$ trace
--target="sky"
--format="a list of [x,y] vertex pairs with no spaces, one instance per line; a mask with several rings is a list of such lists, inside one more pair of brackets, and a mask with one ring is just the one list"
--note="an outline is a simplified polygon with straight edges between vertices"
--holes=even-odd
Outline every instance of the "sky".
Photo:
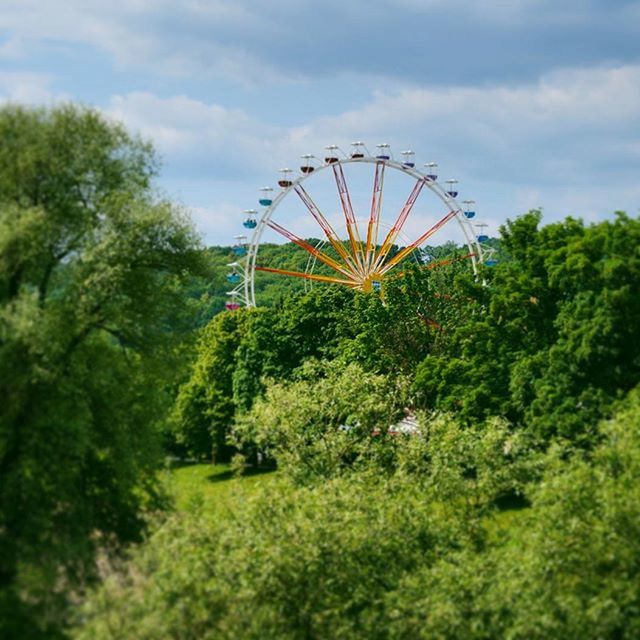
[[[336,144],[347,151],[352,140],[364,140],[370,148],[387,141],[396,155],[408,148],[416,152],[416,162],[438,161],[441,177],[457,177],[462,198],[475,199],[479,218],[496,234],[500,224],[532,208],[542,208],[546,223],[571,215],[591,222],[608,218],[618,209],[638,216],[640,201],[640,1],[596,0],[325,0],[321,2],[245,0],[0,0],[0,100],[48,106],[70,100],[92,105],[153,142],[163,163],[158,188],[188,209],[207,244],[229,244],[232,236],[241,232],[242,210],[256,207],[260,187],[277,183],[279,167],[298,167],[301,154],[322,156],[325,145]],[[309,214],[300,207],[286,219],[301,235],[319,235]],[[417,211],[407,231],[415,234],[426,221],[426,211]],[[403,199],[390,193],[388,211]],[[318,179],[318,194],[331,187]],[[326,214],[337,223],[337,211]]]

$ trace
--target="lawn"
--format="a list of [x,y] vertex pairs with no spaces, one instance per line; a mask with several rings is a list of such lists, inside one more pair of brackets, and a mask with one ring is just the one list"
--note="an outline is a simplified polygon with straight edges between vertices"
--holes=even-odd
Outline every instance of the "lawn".
[[227,507],[230,503],[242,497],[251,495],[257,491],[259,487],[274,480],[278,475],[272,470],[255,470],[249,469],[243,476],[235,477],[229,465],[221,464],[178,464],[166,472],[166,480],[169,490],[175,501],[177,510],[186,510],[192,505],[201,503],[208,509],[214,510]]
[[[274,470],[258,470],[250,469],[242,476],[235,476],[228,464],[191,464],[181,463],[168,470],[165,478],[169,492],[173,497],[178,511],[184,511],[196,505],[202,505],[207,511],[214,512],[222,509],[227,510],[235,502],[253,495],[266,484],[277,481],[278,475]],[[523,504],[504,505],[484,521],[491,541],[496,542],[509,533],[523,513]]]

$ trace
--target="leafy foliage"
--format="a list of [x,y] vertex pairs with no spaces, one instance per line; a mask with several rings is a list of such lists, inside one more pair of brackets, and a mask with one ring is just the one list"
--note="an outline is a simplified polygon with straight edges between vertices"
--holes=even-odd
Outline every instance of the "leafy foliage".
[[[429,425],[425,439],[410,439],[399,450],[400,468],[391,476],[368,469],[304,487],[272,483],[251,500],[239,495],[232,518],[221,520],[197,511],[175,518],[157,530],[149,544],[137,550],[132,566],[113,574],[85,606],[77,638],[149,638],[160,628],[168,635],[187,638],[323,638],[335,635],[345,638],[562,638],[634,637],[638,634],[640,589],[637,580],[640,460],[640,395],[634,392],[613,421],[601,425],[602,442],[588,455],[567,460],[567,452],[556,448],[541,459],[502,424],[492,422],[472,435],[450,419]],[[529,488],[533,503],[508,530],[495,528],[495,498],[506,488],[521,487],[522,473],[533,479],[530,469],[543,469],[542,481]]]
[[[640,468],[640,221],[619,212],[611,221],[588,225],[573,219],[543,227],[536,210],[506,223],[493,243],[500,264],[472,277],[462,250],[450,244],[427,248],[385,283],[382,293],[363,294],[323,285],[306,292],[301,281],[262,272],[255,281],[261,308],[224,314],[227,264],[235,259],[231,247],[201,248],[187,218],[177,207],[156,197],[151,184],[158,167],[151,147],[90,109],[68,106],[45,110],[0,107],[0,415],[0,632],[9,637],[62,637],[68,603],[94,578],[98,553],[110,570],[105,584],[89,594],[74,633],[80,638],[205,638],[636,637],[638,633],[638,492]],[[141,539],[147,517],[165,502],[157,476],[165,435],[165,452],[219,461],[261,451],[277,461],[279,469],[265,489],[209,513],[197,511],[156,520],[147,543],[131,548],[131,562],[122,564],[111,552]],[[262,264],[303,272],[308,255],[294,245],[264,245]],[[390,435],[387,428],[408,410],[420,418],[414,436]]]
[[470,420],[500,413],[532,430],[543,442],[557,436],[588,443],[598,419],[607,413],[613,402],[640,382],[640,346],[635,328],[640,318],[638,295],[640,288],[640,222],[619,213],[615,221],[586,226],[572,219],[539,229],[540,215],[534,212],[504,226],[502,242],[508,259],[493,269],[488,289],[465,287],[472,313],[466,320],[451,327],[417,369],[414,387],[422,406],[456,411]]
[[158,425],[167,411],[168,371],[179,369],[175,347],[182,338],[185,323],[182,286],[188,274],[204,268],[196,235],[186,217],[171,204],[154,199],[150,186],[157,167],[151,148],[92,110],[68,106],[45,111],[4,105],[0,111],[0,319],[0,372],[2,403],[0,407],[0,604],[5,635],[37,637],[39,630],[31,621],[36,610],[42,634],[53,635],[64,612],[65,593],[92,573],[95,548],[138,538],[142,529],[141,509],[159,501],[153,478],[159,454]]
[[[336,476],[361,462],[360,458],[371,456],[373,432],[383,425],[389,426],[396,421],[403,405],[404,395],[401,386],[392,384],[382,376],[365,372],[354,363],[343,368],[339,363],[323,366],[318,363],[307,362],[298,375],[298,379],[292,382],[269,385],[264,396],[257,399],[251,410],[238,419],[233,435],[240,445],[257,446],[276,458],[280,466],[299,482]],[[386,440],[386,433],[378,433],[378,439]]]
[[176,401],[173,418],[173,430],[179,443],[183,445],[189,454],[199,458],[212,456],[218,459],[228,459],[227,435],[232,422],[235,408],[233,401],[232,386],[232,376],[235,364],[235,355],[248,319],[244,314],[230,314],[224,313],[216,316],[207,326],[200,336],[198,360],[194,363],[191,378],[181,386]]

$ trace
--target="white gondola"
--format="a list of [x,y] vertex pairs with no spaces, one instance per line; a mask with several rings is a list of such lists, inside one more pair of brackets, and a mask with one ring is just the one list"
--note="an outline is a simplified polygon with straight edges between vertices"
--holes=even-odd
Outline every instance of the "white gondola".
[[273,187],[264,187],[260,189],[261,196],[260,194],[259,205],[269,207],[273,202],[273,196],[272,198],[273,191]]
[[315,157],[313,154],[305,154],[300,157],[303,161],[300,167],[300,171],[304,174],[308,174],[313,172],[315,168],[313,161]]
[[368,152],[364,143],[360,141],[356,141],[351,143],[351,150],[350,155],[351,159],[360,159],[365,157],[365,155],[370,155]]
[[380,143],[376,145],[378,151],[376,157],[381,160],[390,160],[391,156],[390,145],[387,143]]
[[234,311],[240,309],[242,306],[238,300],[239,294],[236,290],[226,292],[226,295],[230,297],[230,300],[225,303],[225,308],[230,311]]
[[288,168],[283,168],[278,171],[282,175],[278,181],[278,185],[282,188],[287,188],[292,186],[293,182],[291,179],[292,170]]
[[331,164],[335,163],[339,161],[339,149],[338,145],[333,144],[325,147],[326,152],[324,160],[326,164]]
[[465,200],[461,203],[464,205],[464,215],[469,219],[474,218],[476,214],[475,209],[475,200]]
[[432,162],[425,163],[424,167],[427,169],[426,177],[432,181],[436,181],[438,177],[438,164],[432,161]]
[[447,179],[446,182],[446,193],[452,198],[456,198],[458,195],[458,180],[454,179]]
[[403,166],[410,168],[415,168],[415,153],[410,150],[400,152],[403,157],[403,161],[402,162]]

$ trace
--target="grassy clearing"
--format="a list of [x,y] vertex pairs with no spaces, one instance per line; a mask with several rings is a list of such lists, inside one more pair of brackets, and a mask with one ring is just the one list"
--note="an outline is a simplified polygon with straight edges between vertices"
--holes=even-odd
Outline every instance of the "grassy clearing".
[[[178,511],[188,510],[198,505],[213,513],[232,509],[234,503],[254,495],[265,486],[276,481],[278,474],[270,470],[249,470],[242,476],[236,477],[228,464],[180,464],[167,471],[165,479],[170,493],[173,497]],[[508,536],[526,509],[522,504],[507,504],[487,518],[485,524],[491,541],[496,543]]]
[[214,511],[220,509],[228,508],[233,501],[252,495],[258,491],[259,487],[274,480],[278,474],[269,470],[250,470],[243,476],[235,477],[229,465],[221,464],[181,464],[167,471],[165,480],[174,499],[177,510],[185,510],[197,504],[201,504],[208,510]]

